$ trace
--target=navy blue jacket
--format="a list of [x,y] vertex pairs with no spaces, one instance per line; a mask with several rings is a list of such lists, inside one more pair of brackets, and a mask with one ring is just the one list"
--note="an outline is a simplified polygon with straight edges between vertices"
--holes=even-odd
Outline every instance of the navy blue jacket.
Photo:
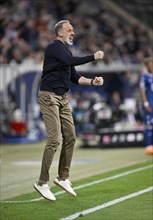
[[43,71],[41,79],[40,90],[45,91],[53,92],[59,95],[63,95],[64,94],[68,91],[70,87],[70,83],[72,82],[77,84],[79,79],[81,76],[76,71],[74,66],[84,64],[89,62],[94,61],[94,55],[91,55],[83,57],[73,57],[70,51],[67,46],[60,41],[58,40],[54,40],[54,41],[50,43],[47,47],[45,51],[44,60]]

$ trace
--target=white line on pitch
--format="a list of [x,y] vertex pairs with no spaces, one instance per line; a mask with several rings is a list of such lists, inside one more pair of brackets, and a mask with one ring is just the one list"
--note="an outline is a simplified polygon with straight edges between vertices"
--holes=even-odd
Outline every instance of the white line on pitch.
[[104,208],[111,206],[124,201],[129,199],[132,198],[136,197],[152,190],[153,190],[153,186],[149,187],[145,189],[135,192],[126,196],[124,196],[114,200],[108,202],[97,206],[92,208],[81,211],[61,219],[59,220],[72,220],[77,218],[81,216],[89,214]]
[[[75,190],[83,188],[94,185],[94,184],[98,184],[102,182],[104,182],[115,179],[131,174],[135,173],[136,172],[142,171],[143,170],[148,169],[153,167],[153,165],[149,165],[147,166],[146,166],[139,168],[129,171],[119,174],[106,178],[95,181],[92,181],[92,182],[80,185],[73,188]],[[2,202],[9,203],[13,203],[34,202],[39,201],[45,198],[41,197],[40,197],[38,198],[27,200],[21,200],[15,201],[17,200],[4,201]],[[60,195],[66,192],[64,191],[61,191],[57,192],[54,194],[55,196]]]

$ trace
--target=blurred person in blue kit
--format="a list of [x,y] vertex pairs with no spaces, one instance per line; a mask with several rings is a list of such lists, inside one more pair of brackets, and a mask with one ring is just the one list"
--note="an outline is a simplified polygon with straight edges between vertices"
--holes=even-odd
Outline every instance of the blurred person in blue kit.
[[101,86],[103,83],[103,77],[96,77],[93,79],[86,78],[77,73],[74,66],[75,66],[102,59],[104,55],[103,51],[98,51],[91,55],[86,56],[82,57],[77,57],[73,56],[68,47],[68,46],[73,44],[74,33],[75,34],[72,26],[68,20],[62,20],[55,25],[54,30],[56,37],[47,47],[45,51],[43,70],[41,79],[40,90],[38,94],[38,99],[43,117],[47,132],[48,139],[44,151],[41,168],[40,176],[38,180],[34,185],[34,188],[45,198],[54,202],[56,199],[54,195],[49,188],[48,184],[49,178],[49,170],[53,160],[54,155],[60,143],[62,133],[62,147],[59,162],[58,171],[58,175],[54,182],[57,185],[73,196],[77,196],[73,189],[69,180],[69,174],[70,168],[76,136],[75,131],[74,124],[70,107],[67,93],[70,87],[71,82],[81,85],[90,85]]
[[145,149],[146,154],[153,155],[153,57],[148,57],[144,59],[144,62],[146,69],[142,75],[140,79],[140,94],[142,102],[142,109],[143,117],[145,125],[144,133],[145,143],[146,148]]

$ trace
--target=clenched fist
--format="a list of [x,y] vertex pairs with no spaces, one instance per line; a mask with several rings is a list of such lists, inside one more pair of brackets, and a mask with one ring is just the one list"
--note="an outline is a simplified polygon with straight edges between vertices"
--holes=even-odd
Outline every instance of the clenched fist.
[[95,77],[92,81],[92,83],[91,84],[95,86],[99,86],[103,85],[104,81],[103,77]]
[[94,53],[94,59],[97,60],[101,60],[104,56],[104,52],[102,51],[98,51]]

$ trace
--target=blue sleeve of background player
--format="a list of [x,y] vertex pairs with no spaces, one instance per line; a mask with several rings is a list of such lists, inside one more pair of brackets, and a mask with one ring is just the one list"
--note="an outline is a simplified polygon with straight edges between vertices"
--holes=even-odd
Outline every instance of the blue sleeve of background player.
[[139,84],[140,90],[146,90],[145,80],[145,76],[143,74],[140,78],[140,83]]

